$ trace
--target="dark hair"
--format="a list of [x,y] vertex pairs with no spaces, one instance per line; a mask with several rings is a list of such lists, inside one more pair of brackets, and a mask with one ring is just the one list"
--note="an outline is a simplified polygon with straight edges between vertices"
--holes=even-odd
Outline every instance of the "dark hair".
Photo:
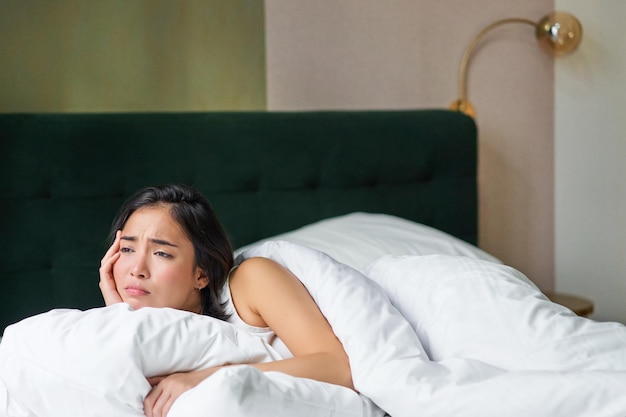
[[201,314],[208,315],[223,320],[228,318],[223,306],[218,300],[233,263],[233,250],[225,231],[218,219],[208,200],[198,191],[190,186],[179,184],[146,187],[133,194],[123,205],[112,223],[110,238],[112,244],[117,230],[121,230],[134,212],[141,208],[163,205],[169,207],[171,216],[181,227],[186,235],[193,244],[196,266],[202,269],[209,279],[209,284],[200,290],[201,304]]

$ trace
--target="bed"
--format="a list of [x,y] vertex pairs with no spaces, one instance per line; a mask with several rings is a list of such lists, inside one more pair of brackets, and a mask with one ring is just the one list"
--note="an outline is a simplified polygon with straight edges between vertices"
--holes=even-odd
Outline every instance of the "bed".
[[474,244],[477,240],[476,163],[476,128],[471,119],[446,111],[412,111],[404,112],[223,113],[163,114],[30,114],[0,115],[1,228],[3,235],[14,238],[0,242],[6,261],[1,264],[2,286],[0,293],[0,326],[55,307],[91,308],[102,304],[97,284],[97,266],[107,246],[105,241],[111,221],[124,199],[142,186],[171,182],[193,184],[208,196],[237,247],[326,218],[358,211],[387,213],[437,228]]
[[[205,366],[218,362],[243,363],[250,360],[272,360],[276,353],[218,323],[172,311],[130,311],[122,305],[103,308],[98,286],[98,264],[105,250],[108,227],[119,206],[134,191],[146,185],[178,182],[194,185],[209,197],[240,256],[267,256],[294,270],[315,298],[348,352],[358,392],[279,374],[263,375],[244,365],[218,372],[175,404],[170,416],[244,415],[379,416],[448,415],[623,416],[626,412],[626,330],[618,323],[595,323],[549,301],[526,277],[477,248],[477,129],[472,119],[454,111],[427,109],[406,111],[257,112],[90,114],[0,114],[0,194],[3,261],[0,265],[0,329],[6,329],[0,347],[0,416],[141,415],[141,397],[148,390],[144,375]],[[193,349],[222,344],[224,337],[229,347],[191,360]],[[194,338],[181,336],[181,328],[200,330]],[[354,337],[354,329],[381,331]],[[344,311],[359,311],[348,320]],[[122,329],[109,327],[111,323],[123,323]],[[198,405],[211,403],[210,411]]]

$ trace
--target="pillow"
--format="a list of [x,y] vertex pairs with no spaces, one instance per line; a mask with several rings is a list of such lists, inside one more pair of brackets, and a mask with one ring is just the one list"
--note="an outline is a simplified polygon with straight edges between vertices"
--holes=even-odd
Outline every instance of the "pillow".
[[[143,400],[151,388],[144,376],[162,375],[179,371],[196,370],[227,363],[254,363],[280,359],[278,353],[260,338],[238,329],[229,323],[205,316],[167,308],[144,308],[134,311],[126,304],[119,304],[85,311],[73,310],[55,310],[32,317],[7,327],[0,348],[0,416],[33,416],[62,417],[77,415],[84,417],[108,416],[125,417],[144,417]],[[186,417],[211,414],[215,410],[231,410],[217,415],[254,415],[262,417],[281,417],[325,415],[359,417],[381,416],[382,412],[368,399],[347,388],[300,378],[289,378],[272,373],[262,373],[251,367],[243,365],[222,369],[178,399],[168,415]]]
[[177,371],[200,369],[225,363],[241,363],[266,361],[278,359],[279,355],[259,338],[239,331],[229,323],[208,317],[172,309],[143,308],[134,312],[127,304],[120,304],[84,311],[64,309],[55,310],[28,318],[6,328],[0,350],[0,377],[13,401],[23,405],[37,415],[56,416],[79,415],[143,416],[143,398],[151,388],[144,376],[162,375]]
[[167,417],[201,417],[214,416],[237,417],[317,417],[321,416],[336,417],[383,417],[384,413],[371,402],[348,388],[304,378],[298,378],[279,372],[262,372],[250,366],[236,366],[222,369],[206,379],[193,389],[185,392],[173,405]]
[[323,220],[283,234],[277,235],[243,247],[237,250],[236,255],[265,241],[280,240],[292,242],[324,252],[339,261],[356,269],[361,270],[375,260],[386,255],[420,255],[441,254],[466,256],[501,263],[498,259],[475,246],[437,229],[391,215],[358,212],[346,215]]

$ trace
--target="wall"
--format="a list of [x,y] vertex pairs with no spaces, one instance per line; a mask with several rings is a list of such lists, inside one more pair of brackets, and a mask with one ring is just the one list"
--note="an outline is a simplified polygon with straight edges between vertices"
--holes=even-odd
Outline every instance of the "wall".
[[[270,109],[394,108],[446,107],[457,95],[457,69],[465,46],[479,29],[498,18],[518,16],[536,19],[553,8],[552,1],[491,1],[363,0],[265,0],[236,0],[225,2],[148,0],[93,2],[82,0],[25,0],[0,2],[0,111],[100,111],[264,109],[266,103]],[[480,246],[526,273],[544,289],[553,289],[555,262],[557,290],[588,296],[597,304],[595,318],[626,322],[626,185],[625,123],[620,113],[626,107],[625,44],[621,42],[626,4],[621,0],[556,0],[556,8],[573,12],[582,20],[586,37],[578,53],[556,62],[556,95],[553,102],[553,60],[538,52],[525,26],[506,26],[492,33],[479,47],[469,73],[470,97],[476,108],[480,135]],[[267,79],[265,71],[263,12],[267,23]]]
[[[270,110],[310,109],[399,108],[446,107],[457,97],[457,74],[462,55],[471,38],[482,28],[495,20],[507,17],[523,17],[536,20],[553,9],[553,1],[539,0],[518,1],[408,0],[266,0],[267,96]],[[546,291],[554,288],[553,155],[553,59],[536,47],[532,27],[527,25],[508,25],[497,30],[487,37],[476,52],[469,72],[469,96],[476,108],[479,130],[480,246],[525,273]]]
[[574,13],[582,21],[585,36],[579,52],[556,64],[555,129],[555,144],[556,152],[555,175],[556,285],[559,291],[583,294],[595,301],[596,311],[593,319],[626,321],[626,120],[623,114],[626,106],[626,46],[622,29],[626,23],[626,3],[622,0],[604,0],[600,2],[591,2],[584,0],[556,0],[557,7]]
[[77,0],[22,0],[0,2],[0,56],[2,60],[0,75],[0,112],[58,111],[185,111],[265,108],[265,62],[263,2],[256,0],[205,1],[201,0],[115,0],[99,1]]

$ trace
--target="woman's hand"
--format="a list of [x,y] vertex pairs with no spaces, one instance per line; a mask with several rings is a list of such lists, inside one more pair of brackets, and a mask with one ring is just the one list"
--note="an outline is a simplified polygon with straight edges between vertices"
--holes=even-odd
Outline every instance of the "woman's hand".
[[222,367],[220,366],[194,372],[177,373],[166,376],[159,376],[148,378],[148,381],[153,387],[144,400],[144,412],[147,417],[165,417],[176,399],[185,392],[194,387]]
[[105,254],[101,261],[101,265],[99,270],[100,276],[99,286],[105,302],[107,306],[117,303],[124,302],[117,290],[113,275],[113,266],[120,256],[120,240],[121,232],[117,230],[114,242]]

